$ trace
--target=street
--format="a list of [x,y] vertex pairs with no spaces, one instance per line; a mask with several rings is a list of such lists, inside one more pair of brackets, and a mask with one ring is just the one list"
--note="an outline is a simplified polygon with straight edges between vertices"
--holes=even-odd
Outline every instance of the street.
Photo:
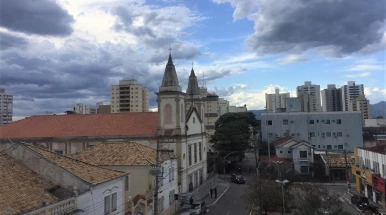
[[[352,215],[362,215],[362,213],[358,211],[354,205],[350,204],[350,200],[351,196],[348,194],[347,193],[347,185],[329,185],[325,186],[329,191],[332,194],[336,194],[340,196],[339,200],[343,202],[344,209]],[[351,188],[354,189],[356,188]]]

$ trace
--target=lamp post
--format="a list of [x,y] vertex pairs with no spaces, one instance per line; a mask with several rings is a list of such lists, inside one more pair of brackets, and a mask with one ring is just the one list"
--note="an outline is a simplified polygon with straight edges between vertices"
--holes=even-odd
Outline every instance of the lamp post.
[[225,159],[230,155],[237,152],[238,151],[235,151],[231,152],[225,156],[224,155],[223,161],[224,159],[224,182],[226,180],[225,177],[226,173],[225,162],[226,160]]
[[281,180],[281,176],[280,165],[281,163],[282,165],[283,161],[273,161],[273,163],[277,164],[278,170],[278,179]]
[[284,184],[288,183],[289,181],[285,179],[286,180],[280,181],[281,180],[276,180],[277,183],[280,183],[282,193],[282,197],[283,205],[282,215],[284,215],[285,211],[285,206],[284,191]]

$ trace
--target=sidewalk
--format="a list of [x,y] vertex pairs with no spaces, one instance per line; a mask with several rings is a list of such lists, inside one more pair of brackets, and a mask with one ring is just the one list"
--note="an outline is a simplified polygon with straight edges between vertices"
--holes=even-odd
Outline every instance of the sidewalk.
[[[386,214],[386,208],[382,205],[378,203],[373,202],[372,198],[368,198],[370,204],[373,204],[377,206],[378,207],[378,211],[382,213],[382,214]],[[346,192],[350,197],[354,195],[365,195],[363,194],[358,193],[356,190],[351,190],[350,192]]]

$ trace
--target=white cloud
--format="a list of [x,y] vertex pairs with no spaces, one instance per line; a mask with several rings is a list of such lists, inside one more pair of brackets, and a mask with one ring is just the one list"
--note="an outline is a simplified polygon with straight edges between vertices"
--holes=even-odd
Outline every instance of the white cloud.
[[346,75],[346,77],[353,78],[366,77],[371,75],[371,73],[369,72],[364,72],[362,73],[354,74]]
[[277,63],[278,62],[281,64],[292,64],[292,63],[308,61],[309,60],[302,55],[294,54],[290,54],[285,57],[277,59]]
[[377,103],[381,101],[386,101],[386,88],[381,88],[377,86],[371,86],[369,87],[365,87],[364,91],[366,98],[370,100],[370,103],[373,104]]

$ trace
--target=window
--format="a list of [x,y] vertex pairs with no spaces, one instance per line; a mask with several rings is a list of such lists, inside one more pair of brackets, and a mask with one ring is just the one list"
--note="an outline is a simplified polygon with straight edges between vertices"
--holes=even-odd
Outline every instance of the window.
[[267,120],[267,125],[272,125],[272,120]]
[[314,120],[309,120],[309,124],[314,124]]
[[288,154],[292,153],[291,152],[291,150],[288,150]]
[[331,137],[331,132],[326,132],[326,136],[329,137]]
[[299,154],[300,158],[307,158],[307,151],[299,151]]
[[344,136],[343,135],[342,132],[337,132],[337,136],[340,137]]
[[331,145],[327,145],[327,149],[332,149],[332,146]]
[[319,123],[319,120],[316,120],[316,123]]
[[176,179],[175,178],[175,173],[174,175],[175,171],[175,169],[176,168],[172,167],[172,180]]
[[315,132],[310,132],[309,135],[309,137],[315,137]]
[[269,133],[269,138],[273,138],[273,133]]
[[194,163],[197,163],[197,143],[194,143]]
[[336,122],[338,124],[342,124],[341,119],[337,119]]
[[282,154],[282,151],[280,149],[280,154]]
[[195,117],[193,117],[193,123],[195,123]]
[[117,193],[113,193],[112,196],[112,211],[116,211],[117,209]]
[[203,143],[199,142],[199,160],[202,161],[202,144]]
[[172,176],[173,172],[172,174],[172,169],[173,168],[169,167],[169,172],[168,176],[169,178],[169,182],[173,181],[172,180]]
[[189,165],[192,165],[192,151],[191,146],[193,145],[189,145],[188,149],[188,153]]
[[105,214],[109,214],[110,212],[110,208],[111,204],[110,199],[110,195],[109,195],[105,197],[104,198],[104,212]]
[[130,191],[129,187],[130,189],[130,174],[126,175],[128,176],[125,176],[125,191]]
[[63,155],[63,150],[55,150],[55,154],[56,153],[60,155]]
[[338,145],[338,149],[343,149],[344,148],[343,145]]
[[283,120],[283,125],[288,125],[288,120]]
[[300,166],[300,170],[301,174],[308,174],[309,172],[309,167],[307,166]]
[[325,123],[326,124],[330,124],[330,120],[326,120]]

